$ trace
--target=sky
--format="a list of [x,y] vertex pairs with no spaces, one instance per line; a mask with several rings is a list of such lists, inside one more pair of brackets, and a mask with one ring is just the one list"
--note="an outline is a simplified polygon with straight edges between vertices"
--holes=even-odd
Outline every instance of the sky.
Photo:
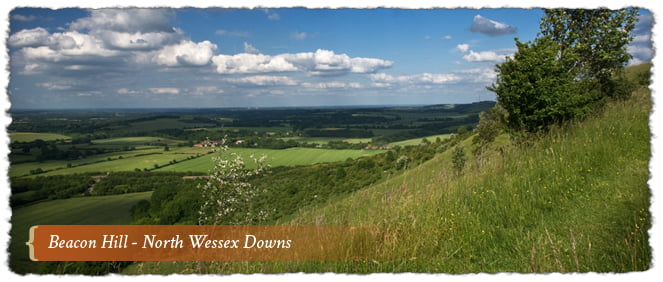
[[[516,51],[514,40],[531,41],[537,36],[542,9],[320,9],[295,8],[259,9],[198,8],[176,9],[69,9],[15,8],[9,14],[9,35],[7,41],[10,63],[9,97],[12,109],[117,108],[152,108],[253,107],[368,105],[414,105],[468,103],[495,99],[495,95],[486,89],[495,79],[494,67]],[[651,39],[652,14],[643,9],[629,51],[634,57],[630,64],[650,61],[653,54]]]

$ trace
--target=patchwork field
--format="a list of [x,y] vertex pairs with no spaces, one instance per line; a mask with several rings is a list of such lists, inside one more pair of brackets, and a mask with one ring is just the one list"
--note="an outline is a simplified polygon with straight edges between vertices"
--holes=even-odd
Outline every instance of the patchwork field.
[[10,132],[9,135],[11,142],[29,142],[34,141],[40,139],[44,141],[63,140],[70,140],[71,137],[64,135],[53,133],[43,133],[21,132]]

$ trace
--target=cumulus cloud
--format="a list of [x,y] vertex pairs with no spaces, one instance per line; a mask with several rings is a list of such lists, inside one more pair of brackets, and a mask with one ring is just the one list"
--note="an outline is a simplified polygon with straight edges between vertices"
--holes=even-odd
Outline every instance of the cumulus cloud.
[[181,31],[171,26],[169,22],[169,11],[161,9],[102,9],[90,11],[90,16],[79,19],[69,24],[69,31],[50,33],[45,28],[38,28],[22,30],[12,34],[8,40],[9,45],[20,49],[16,54],[16,60],[23,62],[23,73],[33,73],[49,71],[62,75],[58,70],[90,73],[92,69],[111,71],[118,67],[125,71],[127,68],[145,64],[170,67],[183,66],[192,66],[196,67],[210,65],[212,57],[217,50],[217,46],[208,41],[195,43],[185,38]]
[[497,53],[493,51],[489,51],[475,52],[471,50],[470,49],[469,53],[463,56],[463,59],[469,62],[498,62],[504,60],[505,56],[501,56],[497,54]]
[[70,29],[75,30],[107,30],[119,32],[134,33],[139,32],[143,33],[160,32],[176,32],[169,21],[169,11],[161,9],[99,9],[91,10],[91,16],[79,19],[69,25]]
[[442,37],[444,38],[442,39],[448,40],[452,39],[452,36],[450,35],[446,35]]
[[456,47],[456,49],[463,53],[467,52],[469,49],[469,44],[458,44]]
[[293,79],[289,77],[285,76],[276,76],[258,75],[256,76],[251,76],[235,78],[227,78],[223,79],[224,81],[239,85],[260,86],[269,86],[286,85],[290,86],[297,85],[297,82]]
[[362,58],[360,57],[352,58],[345,54],[336,54],[332,51],[319,49],[315,52],[289,53],[272,56],[268,55],[243,53],[234,55],[217,55],[212,58],[218,73],[226,74],[249,73],[258,73],[300,71],[307,72],[314,75],[354,73],[371,73],[381,69],[387,68],[392,66],[393,62],[374,58]]
[[147,89],[152,93],[155,94],[179,94],[180,92],[181,91],[177,88],[167,87],[161,87],[157,88],[151,88]]
[[499,62],[504,61],[505,57],[510,55],[516,50],[510,49],[505,49],[484,51],[476,52],[470,49],[469,44],[458,44],[455,48],[464,54],[462,58],[468,62]]
[[39,46],[48,45],[50,40],[50,33],[45,29],[40,27],[36,27],[38,28],[22,30],[10,36],[8,40],[8,44],[13,47],[32,47]]
[[178,66],[203,66],[208,65],[217,49],[217,45],[207,41],[197,43],[190,41],[184,41],[176,45],[169,45],[162,48],[155,57],[157,64],[171,67]]
[[223,74],[258,73],[294,71],[298,70],[294,65],[287,61],[282,57],[277,57],[259,54],[240,53],[242,54],[230,55],[218,55],[213,57],[212,60],[216,68],[217,73]]
[[116,91],[116,92],[121,95],[128,95],[141,93],[139,91],[127,89],[128,88],[121,88]]
[[473,32],[477,32],[491,36],[497,36],[502,35],[513,34],[517,32],[516,28],[512,26],[486,18],[480,15],[476,15],[473,20],[470,29]]
[[257,54],[262,53],[258,49],[246,42],[244,42],[244,53],[255,54]]

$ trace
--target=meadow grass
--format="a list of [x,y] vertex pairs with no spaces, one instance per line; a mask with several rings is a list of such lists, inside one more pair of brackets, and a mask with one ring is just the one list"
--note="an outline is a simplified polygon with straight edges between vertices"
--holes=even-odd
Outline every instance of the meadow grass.
[[9,132],[10,142],[30,142],[35,140],[40,139],[44,141],[63,140],[70,140],[72,137],[54,133],[43,133],[21,132]]
[[[209,262],[210,272],[230,273],[331,272],[369,273],[386,272],[494,273],[498,272],[535,273],[562,272],[618,272],[645,271],[651,267],[652,255],[647,232],[651,225],[649,179],[650,137],[648,121],[651,104],[649,91],[640,88],[629,101],[610,102],[603,112],[582,121],[572,122],[523,144],[512,144],[501,137],[486,154],[480,166],[472,154],[471,137],[459,143],[466,149],[468,160],[462,174],[458,176],[452,169],[450,149],[419,166],[343,198],[318,206],[302,208],[289,224],[364,225],[382,226],[372,247],[372,257],[359,261],[332,262]],[[175,264],[137,263],[126,269],[127,273],[159,271],[177,269],[181,272],[195,272],[196,268],[185,263]]]
[[18,273],[34,273],[38,267],[38,262],[31,262],[28,256],[28,249],[25,244],[28,240],[28,231],[31,226],[37,225],[115,225],[130,224],[132,220],[130,212],[131,207],[141,200],[149,200],[152,192],[144,192],[107,196],[81,197],[43,202],[13,210],[11,221],[12,225],[10,233],[11,239],[9,248],[11,269]]

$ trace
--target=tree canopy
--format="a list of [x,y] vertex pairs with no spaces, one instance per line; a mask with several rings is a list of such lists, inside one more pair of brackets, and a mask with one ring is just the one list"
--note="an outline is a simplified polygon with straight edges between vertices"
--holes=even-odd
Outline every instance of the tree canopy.
[[628,88],[620,87],[626,81],[619,79],[621,71],[631,57],[626,49],[632,38],[631,32],[634,28],[638,10],[632,9],[613,10],[601,9],[548,9],[541,20],[539,36],[532,42],[521,42],[515,39],[518,50],[513,57],[496,66],[497,76],[496,82],[487,89],[497,94],[499,103],[508,113],[506,121],[508,128],[532,132],[546,129],[551,125],[583,115],[589,111],[592,105],[606,97],[624,96],[629,92]]

